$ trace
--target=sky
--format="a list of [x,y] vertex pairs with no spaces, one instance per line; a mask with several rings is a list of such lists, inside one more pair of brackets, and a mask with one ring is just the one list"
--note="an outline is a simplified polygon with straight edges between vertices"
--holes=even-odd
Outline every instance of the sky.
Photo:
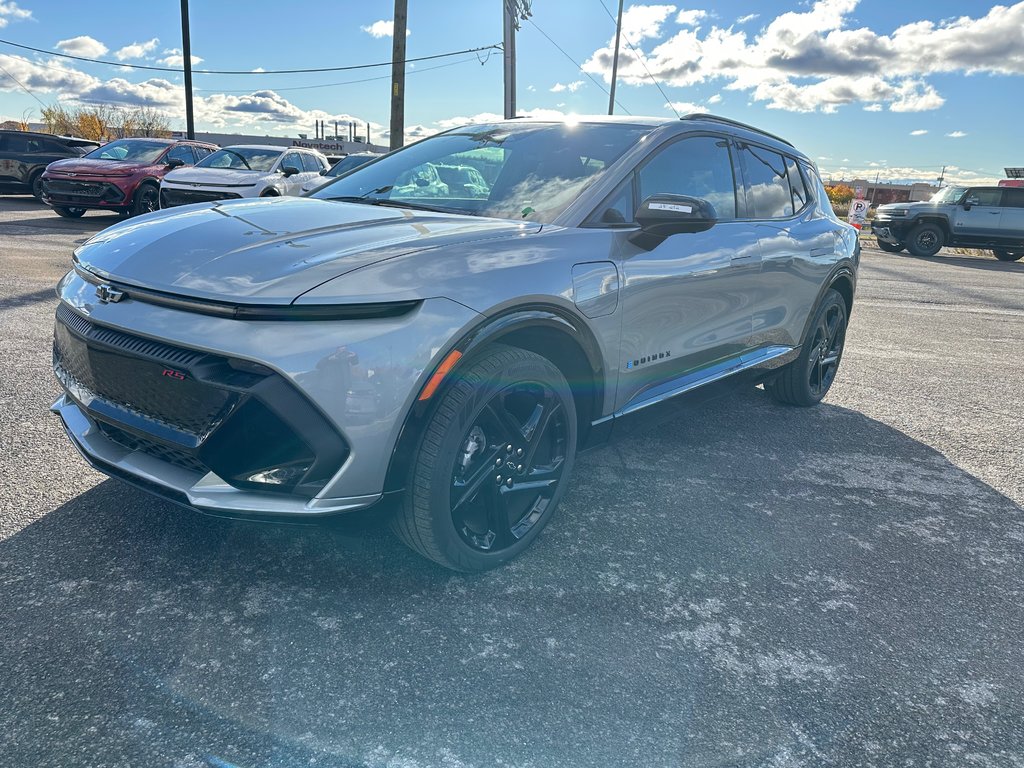
[[[1024,3],[951,0],[693,0],[681,3],[632,3],[626,0],[615,112],[666,117],[707,110],[784,136],[818,162],[825,177],[934,181],[946,165],[945,181],[977,183],[1002,178],[1005,166],[1024,166],[1019,126],[1024,125]],[[390,67],[301,74],[268,74],[259,70],[355,66],[391,61],[392,0],[289,2],[262,0],[190,0],[193,68],[242,71],[243,75],[194,74],[197,130],[283,136],[312,135],[315,119],[369,122],[373,142],[388,142]],[[102,7],[76,0],[0,0],[0,40],[41,49],[37,54],[0,42],[0,119],[38,120],[42,103],[146,105],[166,113],[174,129],[185,128],[181,73],[137,70],[58,58],[62,53],[132,65],[178,68],[182,65],[179,1],[153,0]],[[536,0],[517,37],[518,112],[533,115],[607,113],[616,0]],[[406,140],[413,140],[461,123],[499,118],[503,106],[502,51],[493,49],[408,64],[406,84]],[[495,46],[502,41],[501,0],[409,0],[407,58]]]

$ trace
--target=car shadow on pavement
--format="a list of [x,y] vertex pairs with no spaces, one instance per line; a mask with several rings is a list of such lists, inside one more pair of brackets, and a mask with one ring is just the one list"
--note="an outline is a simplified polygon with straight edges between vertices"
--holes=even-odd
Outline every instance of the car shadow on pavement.
[[3,617],[0,751],[12,765],[338,765],[833,765],[942,763],[960,753],[994,759],[1024,754],[1019,691],[1023,690],[1022,509],[927,446],[859,413],[827,404],[808,410],[779,407],[757,389],[578,459],[571,495],[531,551],[507,567],[476,577],[447,572],[407,551],[380,526],[289,527],[231,522],[197,515],[107,480],[0,543],[0,613]]

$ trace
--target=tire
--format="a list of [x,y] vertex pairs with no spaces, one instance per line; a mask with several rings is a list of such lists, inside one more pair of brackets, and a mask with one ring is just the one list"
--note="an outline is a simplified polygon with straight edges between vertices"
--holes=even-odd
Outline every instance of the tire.
[[261,198],[272,197],[279,197],[280,193],[273,189],[268,189],[263,191],[260,195]]
[[159,188],[154,184],[146,182],[141,184],[136,191],[132,203],[129,215],[134,217],[159,210]]
[[783,368],[775,378],[765,383],[765,389],[777,402],[804,407],[817,405],[827,393],[834,381],[842,357],[848,316],[845,301],[837,291],[829,290],[817,310],[798,358]]
[[32,196],[37,200],[42,201],[42,195],[43,191],[42,184],[42,177],[43,171],[40,170],[33,174],[29,182]]
[[905,246],[902,244],[892,244],[881,240],[877,240],[878,247],[883,251],[890,253],[897,253],[903,251]]
[[457,373],[430,416],[407,479],[406,492],[390,526],[409,548],[449,569],[465,572],[481,572],[502,565],[526,550],[549,521],[565,493],[574,462],[577,437],[576,411],[570,387],[556,366],[536,353],[495,344]]
[[53,206],[53,210],[62,217],[67,218],[80,218],[85,214],[86,210],[85,208]]
[[1024,250],[1012,251],[1001,249],[996,249],[992,251],[994,255],[999,261],[1010,262],[1017,261],[1024,257]]
[[906,248],[913,255],[919,257],[928,257],[933,256],[940,251],[945,242],[945,234],[939,225],[927,222],[918,225],[911,231],[907,239]]

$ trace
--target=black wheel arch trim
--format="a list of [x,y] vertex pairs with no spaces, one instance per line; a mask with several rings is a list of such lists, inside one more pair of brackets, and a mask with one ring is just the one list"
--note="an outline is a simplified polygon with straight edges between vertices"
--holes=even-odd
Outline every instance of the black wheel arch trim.
[[816,298],[812,309],[805,321],[800,340],[800,349],[805,343],[814,318],[828,292],[844,281],[849,282],[849,297],[842,290],[838,290],[847,302],[847,322],[852,314],[856,289],[856,270],[849,261],[845,260],[837,264],[823,284]]
[[[551,328],[567,335],[578,344],[596,381],[595,396],[599,400],[598,409],[602,408],[606,384],[606,370],[597,340],[587,325],[570,311],[555,305],[533,303],[512,308],[484,318],[458,338],[436,354],[430,368],[424,371],[415,391],[418,396],[437,368],[454,351],[462,352],[462,357],[452,370],[456,371],[469,359],[490,344],[497,343],[515,332],[533,328]],[[407,413],[391,454],[385,480],[384,493],[393,493],[402,490],[410,467],[426,425],[436,406],[443,398],[454,378],[449,374],[427,401],[416,400]],[[601,413],[592,413],[594,420],[600,422]],[[557,366],[559,361],[551,360]]]

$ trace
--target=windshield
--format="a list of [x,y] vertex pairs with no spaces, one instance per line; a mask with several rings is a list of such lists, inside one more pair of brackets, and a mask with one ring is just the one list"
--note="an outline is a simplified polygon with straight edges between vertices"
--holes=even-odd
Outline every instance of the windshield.
[[466,127],[421,141],[322,187],[311,196],[323,199],[360,200],[378,204],[386,203],[475,215],[550,222],[572,202],[612,163],[652,128],[625,124],[504,123]]
[[203,167],[240,170],[265,171],[270,171],[274,164],[284,151],[267,148],[239,147],[227,147],[213,153],[197,163],[195,167]]
[[953,186],[942,189],[930,198],[930,202],[949,203],[957,202],[963,195],[967,189],[966,187]]
[[87,159],[135,162],[144,163],[155,163],[160,156],[167,150],[169,143],[134,139],[123,139],[110,142],[84,155]]
[[327,177],[337,177],[363,165],[375,157],[371,155],[351,155],[340,159],[325,175]]

